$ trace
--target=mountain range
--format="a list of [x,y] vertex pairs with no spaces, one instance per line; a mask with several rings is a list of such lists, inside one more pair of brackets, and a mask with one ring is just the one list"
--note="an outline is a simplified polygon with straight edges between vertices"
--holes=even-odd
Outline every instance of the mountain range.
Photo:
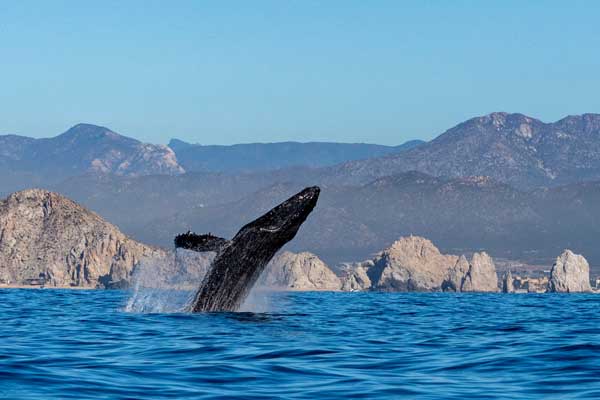
[[120,135],[107,128],[88,124],[78,124],[56,137],[39,139],[13,135],[0,136],[0,170],[1,174],[0,185],[2,192],[13,191],[24,188],[56,182],[88,172],[113,174],[127,176],[136,176],[154,174],[176,175],[186,172],[177,162],[175,154],[168,146],[142,143],[138,140]]
[[[317,254],[332,265],[370,255],[382,246],[388,246],[400,236],[416,235],[431,237],[444,251],[462,253],[485,250],[498,257],[535,263],[547,263],[549,259],[567,247],[583,253],[593,262],[600,262],[600,250],[597,245],[600,229],[600,182],[524,192],[487,177],[439,178],[417,172],[406,173],[382,178],[361,186],[322,186],[322,195],[313,216],[300,231],[288,248],[293,251],[305,250]],[[136,230],[141,240],[160,245],[168,245],[176,233],[192,229],[212,232],[225,237],[233,235],[239,225],[255,218],[302,187],[299,183],[280,183],[259,190],[230,203],[220,204],[207,204],[201,207],[184,208],[170,215],[148,221],[146,225]]]
[[286,168],[293,174],[294,167],[315,168],[333,165],[342,162],[351,161],[405,151],[425,142],[418,140],[410,141],[398,146],[390,146],[356,143],[331,143],[323,142],[301,143],[297,142],[240,144],[228,146],[205,146],[187,143],[173,138],[168,146],[145,143],[117,133],[105,127],[88,124],[78,124],[56,137],[39,139],[16,135],[0,135],[0,195],[31,187],[57,183],[84,174],[89,176],[102,174],[129,177],[157,175],[177,176],[189,172],[212,172],[233,174],[272,171]]
[[397,154],[421,145],[426,142],[419,140],[412,140],[398,146],[386,146],[373,144],[351,143],[312,142],[304,143],[294,142],[238,144],[229,146],[192,144],[173,138],[169,143],[169,147],[176,152],[179,163],[188,171],[206,171],[231,173],[265,171],[300,166],[314,168],[329,166],[349,161],[378,157],[389,154]]
[[524,189],[546,186],[554,186],[600,179],[600,114],[587,114],[567,117],[553,123],[545,123],[524,115],[498,112],[468,120],[450,129],[428,143],[401,153],[365,160],[347,162],[326,171],[324,179],[331,182],[364,183],[380,177],[415,170],[436,176],[460,177],[467,176],[489,176],[499,181]]
[[241,224],[256,217],[303,186],[318,184],[324,189],[314,217],[300,232],[289,249],[315,252],[331,264],[341,261],[363,259],[402,236],[413,234],[432,238],[444,251],[460,253],[485,250],[496,257],[545,262],[567,246],[583,254],[593,263],[600,264],[600,250],[597,245],[600,217],[600,115],[588,114],[567,117],[553,123],[546,123],[521,114],[493,113],[463,122],[429,142],[410,142],[400,146],[323,143],[277,143],[210,146],[195,145],[174,139],[166,146],[143,143],[98,126],[81,124],[54,138],[36,139],[12,135],[0,136],[0,192],[4,193],[35,186],[57,191],[92,209],[138,240],[167,247],[171,246],[173,234],[186,230],[209,231],[227,237]]
[[[322,185],[322,195],[313,217],[302,228],[288,249],[294,251],[312,251],[332,265],[345,261],[365,258],[382,247],[387,246],[399,237],[413,234],[430,237],[445,251],[458,253],[485,250],[497,257],[544,263],[567,246],[583,254],[594,263],[600,261],[600,250],[596,243],[600,228],[600,181],[524,191],[486,177],[441,178],[413,171],[378,179],[363,185]],[[241,225],[257,217],[307,184],[301,181],[278,182],[262,175],[232,175],[208,173],[188,173],[177,177],[151,176],[133,178],[112,176],[88,176],[78,177],[51,188],[64,194],[94,210],[138,240],[160,246],[170,247],[175,234],[189,230],[214,233],[224,237],[231,237]]]

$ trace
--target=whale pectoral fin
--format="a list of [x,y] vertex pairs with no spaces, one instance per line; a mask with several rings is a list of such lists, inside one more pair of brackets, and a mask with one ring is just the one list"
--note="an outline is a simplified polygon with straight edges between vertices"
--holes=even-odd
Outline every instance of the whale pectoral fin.
[[187,232],[176,236],[174,240],[175,247],[187,249],[199,252],[214,251],[219,251],[223,247],[229,243],[229,241],[223,238],[218,237],[211,234],[205,234],[199,235],[189,231]]

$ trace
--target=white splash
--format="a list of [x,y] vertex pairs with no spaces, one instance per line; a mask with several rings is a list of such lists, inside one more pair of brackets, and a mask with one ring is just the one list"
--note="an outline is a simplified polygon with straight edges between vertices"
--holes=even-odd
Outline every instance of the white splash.
[[157,313],[185,312],[187,307],[211,265],[216,253],[212,252],[205,252],[201,253],[182,249],[178,249],[164,258],[142,260],[135,269],[132,278],[132,292],[124,309],[128,312]]
[[244,303],[240,306],[239,311],[243,312],[264,313],[272,311],[272,308],[270,302],[270,296],[271,290],[262,286],[256,285],[250,292]]

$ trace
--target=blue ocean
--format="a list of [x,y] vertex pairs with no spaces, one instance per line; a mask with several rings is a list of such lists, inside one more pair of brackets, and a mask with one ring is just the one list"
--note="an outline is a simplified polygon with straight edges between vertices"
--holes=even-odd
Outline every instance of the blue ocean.
[[203,314],[125,312],[130,293],[126,291],[34,290],[0,290],[0,398],[12,399],[161,398],[193,398],[202,399],[235,398],[257,399],[386,398],[444,399],[541,398],[600,398],[600,295],[532,295],[413,293],[270,293],[258,312]]

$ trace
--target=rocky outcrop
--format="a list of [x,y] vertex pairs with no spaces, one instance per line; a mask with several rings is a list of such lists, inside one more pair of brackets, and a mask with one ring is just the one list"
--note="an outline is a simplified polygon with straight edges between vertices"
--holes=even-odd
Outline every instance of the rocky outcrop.
[[465,275],[461,290],[463,292],[498,292],[498,280],[495,266],[491,257],[487,253],[483,252],[481,253],[475,253],[472,258],[467,274]]
[[502,286],[502,292],[505,293],[513,293],[515,292],[514,283],[511,271],[509,270],[503,275]]
[[565,250],[557,259],[551,270],[548,288],[548,292],[564,292],[568,293],[577,292],[587,292],[591,291],[590,278],[590,271],[588,262],[583,256],[575,254],[569,250]]
[[368,275],[367,271],[374,265],[372,259],[361,263],[343,265],[343,274],[341,279],[342,283],[342,291],[361,291],[371,289],[372,283]]
[[346,266],[343,270],[342,285],[343,290],[418,291],[492,292],[498,291],[498,280],[494,263],[490,256],[485,253],[475,253],[469,263],[465,256],[445,255],[427,239],[415,236],[401,238],[389,248],[376,255],[373,260]]
[[43,190],[33,189],[14,193],[0,203],[0,282],[18,284],[34,279],[38,279],[51,286],[95,287],[119,287],[129,282],[132,270],[143,259],[167,256],[164,251],[139,243],[127,237],[115,227],[93,213],[61,195]]
[[486,252],[474,253],[470,262],[468,262],[465,256],[461,256],[455,265],[449,269],[447,277],[442,286],[443,291],[468,292],[498,292],[498,280],[495,266],[491,257]]
[[449,269],[448,274],[446,279],[441,286],[444,291],[451,291],[458,292],[462,291],[465,280],[465,278],[469,273],[470,265],[468,261],[464,255],[461,255],[455,265]]
[[391,247],[380,253],[373,261],[373,266],[367,272],[372,284],[372,289],[387,291],[432,291],[441,290],[442,283],[447,275],[449,268],[456,264],[458,257],[450,255],[442,255],[432,242],[422,237],[411,236],[404,237],[393,243]]
[[309,252],[295,253],[285,251],[275,256],[266,268],[259,281],[259,285],[265,287],[282,290],[290,290],[309,291],[313,290],[336,291],[340,290],[342,285],[339,277],[321,260],[315,255]]

